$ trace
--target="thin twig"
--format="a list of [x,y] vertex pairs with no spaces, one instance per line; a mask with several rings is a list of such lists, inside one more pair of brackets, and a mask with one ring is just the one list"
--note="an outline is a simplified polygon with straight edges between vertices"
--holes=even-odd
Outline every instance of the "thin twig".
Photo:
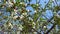
[[[47,34],[55,27],[56,23],[52,24],[54,25],[44,34]],[[47,22],[51,22],[51,20],[55,17],[53,17]]]
[[44,8],[46,8],[50,1],[51,0],[49,0],[47,4],[46,4]]
[[47,34],[55,27],[56,23],[54,24],[53,25],[45,34]]
[[56,0],[55,1],[58,7],[58,4]]
[[[44,34],[47,34],[54,28],[56,24],[52,24],[54,25]],[[50,0],[49,0],[47,4],[46,4],[44,8],[47,8],[45,7],[49,4]],[[53,17],[47,22],[51,22],[51,20],[55,17]],[[41,33],[34,29],[33,30],[35,31],[40,34],[41,34]],[[35,20],[37,21],[39,17]]]

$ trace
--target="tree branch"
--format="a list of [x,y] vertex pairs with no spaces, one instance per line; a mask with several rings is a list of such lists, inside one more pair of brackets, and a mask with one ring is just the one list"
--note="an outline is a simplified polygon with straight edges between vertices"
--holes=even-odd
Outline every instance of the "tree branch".
[[44,34],[47,34],[54,28],[56,24],[52,24],[54,25]]
[[[54,25],[44,34],[47,34],[55,27],[56,23],[52,24]],[[51,19],[47,20],[47,22],[51,22],[51,21],[54,17],[54,15]],[[51,0],[49,0],[47,4],[46,4],[44,8],[46,8],[50,1]],[[42,34],[34,29],[33,30],[35,31],[40,34]],[[38,19],[37,17],[36,22]]]
[[58,7],[58,4],[56,0],[55,1]]
[[[52,24],[54,25],[44,34],[47,34],[55,27],[56,23]],[[51,22],[51,20],[55,17],[53,17],[47,22]]]
[[46,4],[44,8],[46,8],[50,1],[51,0],[49,0],[47,4]]

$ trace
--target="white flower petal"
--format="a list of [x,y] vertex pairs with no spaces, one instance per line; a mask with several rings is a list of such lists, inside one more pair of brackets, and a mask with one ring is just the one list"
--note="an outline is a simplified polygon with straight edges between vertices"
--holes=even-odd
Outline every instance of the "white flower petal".
[[46,28],[46,26],[43,27]]

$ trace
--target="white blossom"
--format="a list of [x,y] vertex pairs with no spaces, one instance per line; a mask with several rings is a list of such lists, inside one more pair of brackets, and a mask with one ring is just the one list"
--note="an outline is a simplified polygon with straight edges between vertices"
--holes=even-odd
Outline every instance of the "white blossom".
[[13,0],[14,3],[17,3],[15,2],[17,1]]
[[19,26],[19,30],[22,30],[21,26],[20,28]]
[[35,28],[35,26],[32,27]]
[[23,4],[23,2],[20,2],[20,4]]
[[56,12],[53,13],[56,14]]
[[37,34],[37,32],[32,32],[35,34]]
[[34,20],[30,17],[29,16],[29,20],[33,21]]
[[11,23],[10,22],[8,26],[11,26],[12,29],[13,27]]
[[20,18],[21,19],[25,16],[21,15]]
[[6,4],[8,7],[12,7],[13,3],[9,2],[6,2]]
[[24,5],[27,6],[27,3]]
[[30,12],[30,10],[26,10],[29,12]]
[[27,13],[22,13],[22,15],[27,15]]
[[60,15],[57,14],[56,16],[59,18],[60,18]]
[[19,10],[14,9],[15,14],[17,14],[17,11]]
[[21,25],[20,24],[19,30],[22,30],[23,26]]
[[46,28],[46,26],[43,27]]
[[34,21],[33,24],[34,25],[36,25]]
[[36,9],[34,12],[37,13]]
[[18,17],[18,16],[14,16],[13,19],[19,18]]
[[35,23],[35,22],[32,23],[33,27],[34,29],[36,24]]
[[39,4],[35,4],[38,6],[39,6]]

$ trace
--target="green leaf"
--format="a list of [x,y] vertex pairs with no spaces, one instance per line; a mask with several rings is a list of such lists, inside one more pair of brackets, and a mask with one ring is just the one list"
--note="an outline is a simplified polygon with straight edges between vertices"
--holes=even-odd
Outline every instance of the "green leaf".
[[16,0],[16,2],[20,2],[20,0]]
[[39,9],[37,8],[41,6],[38,4],[31,4],[31,7],[36,10]]
[[56,15],[54,18],[54,19],[57,24],[60,25],[60,17],[59,19]]
[[55,6],[54,9],[56,12],[60,10],[60,6]]

